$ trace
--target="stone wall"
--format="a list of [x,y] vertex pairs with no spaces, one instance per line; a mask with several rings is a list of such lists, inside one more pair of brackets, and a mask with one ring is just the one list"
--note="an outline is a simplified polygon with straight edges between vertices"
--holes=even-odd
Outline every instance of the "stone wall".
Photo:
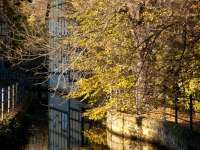
[[112,133],[114,133],[120,136],[130,138],[135,138],[155,143],[168,147],[169,149],[176,150],[200,150],[200,135],[194,132],[193,132],[186,128],[177,126],[175,123],[171,122],[166,122],[154,119],[147,118],[141,117],[136,117],[130,114],[121,113],[113,111],[109,111],[108,113],[107,111],[107,129]]

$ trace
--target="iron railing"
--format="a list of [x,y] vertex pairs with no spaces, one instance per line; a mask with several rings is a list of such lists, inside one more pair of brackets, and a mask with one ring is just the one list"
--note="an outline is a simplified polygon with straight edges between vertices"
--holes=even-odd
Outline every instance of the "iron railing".
[[0,69],[0,79],[9,85],[2,84],[4,85],[0,85],[0,104],[1,120],[3,120],[6,115],[12,113],[17,106],[19,105],[22,100],[24,96],[25,90],[25,80],[26,76],[24,74],[16,72],[16,71],[7,70],[3,69]]
[[177,96],[173,98],[168,98],[164,97],[161,105],[157,105],[156,109],[153,109],[148,112],[149,117],[154,118],[161,119],[164,121],[170,121],[174,122],[178,125],[184,126],[191,129],[192,130],[194,130],[200,133],[200,98],[193,98],[192,94],[188,96]]

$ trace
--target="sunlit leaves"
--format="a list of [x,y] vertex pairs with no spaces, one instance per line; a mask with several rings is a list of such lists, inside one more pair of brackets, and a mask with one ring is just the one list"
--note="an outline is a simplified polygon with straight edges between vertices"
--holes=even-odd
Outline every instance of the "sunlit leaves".
[[91,109],[87,109],[86,112],[84,112],[83,116],[87,117],[91,120],[99,120],[104,119],[106,114],[109,109],[105,109],[105,105],[104,107],[98,107]]
[[154,2],[150,1],[145,4],[137,0],[125,2],[125,1],[92,0],[84,1],[72,0],[72,3],[77,12],[68,16],[77,20],[77,24],[68,28],[74,31],[68,41],[74,46],[81,47],[81,55],[77,58],[71,59],[71,62],[75,62],[70,68],[91,72],[92,76],[85,79],[81,78],[76,84],[79,90],[71,94],[81,98],[82,101],[86,101],[94,108],[85,113],[86,117],[92,115],[91,119],[102,118],[106,109],[113,108],[122,111],[135,111],[136,105],[137,93],[140,93],[141,103],[149,105],[147,98],[152,100],[159,99],[160,94],[164,92],[170,97],[179,94],[187,95],[190,93],[197,93],[198,89],[192,81],[197,81],[200,76],[199,71],[199,36],[199,12],[195,9],[194,14],[190,14],[191,10],[187,8],[189,1],[185,1],[182,3],[176,2],[172,3],[167,1],[158,1]]

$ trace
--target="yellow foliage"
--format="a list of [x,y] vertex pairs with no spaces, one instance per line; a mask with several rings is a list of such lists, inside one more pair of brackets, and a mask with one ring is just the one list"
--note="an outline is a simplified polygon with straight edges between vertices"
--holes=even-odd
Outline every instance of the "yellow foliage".
[[91,120],[100,120],[104,118],[106,113],[108,109],[105,109],[105,107],[99,107],[95,108],[92,109],[86,110],[87,111],[82,114],[84,115],[82,116],[87,117]]
[[[166,94],[172,95],[178,92],[187,95],[193,93],[197,95],[199,88],[200,68],[198,67],[200,64],[199,58],[200,54],[199,47],[199,41],[197,37],[199,37],[198,26],[199,22],[198,17],[190,17],[190,15],[185,7],[188,1],[179,4],[177,3],[172,4],[168,1],[162,2],[155,2],[149,1],[144,5],[141,1],[135,0],[130,2],[119,0],[115,1],[99,0],[90,0],[86,1],[72,0],[73,5],[77,11],[71,16],[77,20],[78,24],[68,28],[74,30],[72,37],[67,39],[73,46],[82,48],[82,55],[69,61],[74,62],[71,68],[83,71],[90,71],[92,76],[86,79],[81,78],[76,84],[79,88],[76,93],[76,96],[82,97],[82,101],[86,102],[95,108],[87,111],[84,115],[96,120],[105,117],[106,109],[113,108],[122,111],[135,111],[136,107],[136,100],[140,99],[141,104],[147,100],[143,96],[150,98],[152,100],[156,99],[165,89]],[[98,108],[94,106],[101,104]]]
[[36,19],[34,15],[35,14],[31,14],[28,20],[29,25],[30,24],[33,24],[34,23]]

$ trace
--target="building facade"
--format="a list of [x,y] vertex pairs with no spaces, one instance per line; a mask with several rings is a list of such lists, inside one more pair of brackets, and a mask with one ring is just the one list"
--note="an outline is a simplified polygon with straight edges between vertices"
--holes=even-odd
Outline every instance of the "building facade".
[[65,18],[69,4],[64,1],[66,0],[50,0],[49,5],[48,23],[48,27],[49,37],[48,37],[50,48],[49,63],[49,67],[48,71],[49,75],[48,87],[54,92],[49,93],[48,100],[49,107],[48,111],[49,121],[49,150],[56,150],[65,149],[73,147],[81,147],[83,144],[83,137],[82,132],[83,124],[82,126],[81,108],[79,105],[77,100],[66,99],[61,97],[61,95],[55,93],[55,91],[64,92],[66,93],[69,89],[67,88],[73,84],[72,71],[69,71],[68,62],[68,58],[70,54],[68,48],[68,44],[63,42],[63,37],[68,36],[68,32],[67,28],[68,22]]

